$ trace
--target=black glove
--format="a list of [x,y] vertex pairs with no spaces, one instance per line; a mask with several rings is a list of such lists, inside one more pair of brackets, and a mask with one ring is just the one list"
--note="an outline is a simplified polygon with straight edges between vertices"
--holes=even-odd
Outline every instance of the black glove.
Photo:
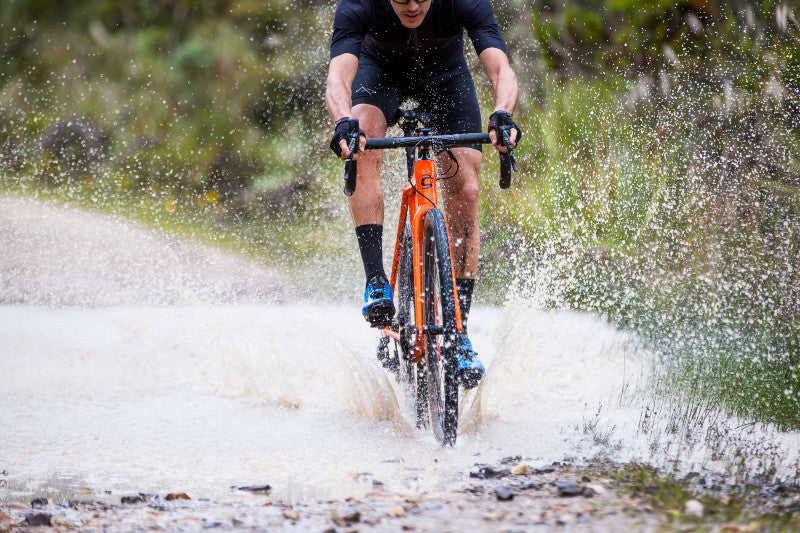
[[[349,141],[348,137],[349,133],[348,126],[349,117],[344,117],[336,121],[335,126],[335,131],[332,139],[330,145],[331,150],[335,153],[337,157],[341,157],[342,151],[340,144],[341,139]],[[359,136],[366,136],[364,130],[359,127]],[[356,151],[358,151],[359,144],[357,142],[356,147]]]
[[500,129],[506,129],[510,133],[509,129],[515,129],[517,132],[517,136],[515,140],[515,146],[518,145],[522,137],[522,130],[512,121],[512,115],[502,109],[491,113],[487,131],[494,129],[497,131],[498,139],[498,143],[501,145],[505,145]]

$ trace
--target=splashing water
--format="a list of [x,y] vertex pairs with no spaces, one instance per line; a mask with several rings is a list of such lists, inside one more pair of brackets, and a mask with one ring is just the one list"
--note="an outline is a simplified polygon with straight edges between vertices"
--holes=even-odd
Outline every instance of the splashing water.
[[[620,460],[637,459],[684,469],[721,466],[742,475],[770,469],[785,477],[797,465],[798,434],[766,431],[749,426],[740,432],[733,421],[704,414],[703,420],[658,416],[643,384],[653,362],[630,335],[619,332],[591,314],[541,310],[536,297],[510,299],[503,309],[477,307],[471,315],[471,337],[488,369],[482,384],[462,396],[459,441],[453,449],[439,449],[429,432],[413,428],[402,387],[376,362],[376,335],[360,318],[357,307],[295,299],[282,304],[269,297],[256,302],[247,290],[232,300],[229,292],[207,293],[189,273],[196,266],[173,240],[161,236],[153,240],[135,238],[116,242],[134,256],[153,254],[153,244],[165,239],[176,253],[163,257],[163,268],[176,274],[176,292],[195,304],[153,303],[142,295],[142,306],[84,307],[0,306],[0,389],[0,471],[4,471],[0,501],[27,501],[35,494],[59,501],[87,495],[112,498],[124,493],[184,491],[195,497],[242,497],[230,487],[270,483],[275,499],[294,501],[364,494],[379,482],[392,491],[415,492],[463,478],[474,465],[519,455],[530,464],[605,454]],[[91,266],[123,286],[157,290],[162,277],[111,263]],[[61,223],[39,226],[46,240],[72,239],[84,219],[61,212]],[[69,284],[46,284],[50,297],[70,296]],[[732,464],[730,450],[743,450],[750,464]],[[27,274],[20,270],[5,281],[11,285],[23,282]],[[693,424],[695,437],[678,438],[674,435]],[[77,252],[58,257],[64,263],[85,259]],[[43,259],[30,242],[21,254]],[[90,219],[98,227],[117,222],[99,217]],[[221,275],[212,284],[227,283]]]
[[[2,308],[4,373],[0,385],[5,392],[0,405],[0,455],[13,480],[27,480],[27,491],[53,489],[52,478],[66,478],[74,491],[83,485],[99,491],[184,490],[199,495],[223,496],[232,485],[271,483],[278,497],[295,498],[350,495],[370,488],[360,474],[400,490],[413,490],[462,473],[476,462],[490,461],[509,454],[522,454],[540,461],[554,461],[581,450],[580,439],[566,439],[585,412],[619,387],[620,379],[614,332],[590,317],[570,314],[518,317],[510,325],[496,309],[475,309],[474,338],[490,368],[480,389],[465,396],[461,439],[455,449],[440,450],[427,432],[414,429],[406,414],[405,398],[374,357],[374,333],[364,326],[354,309],[330,305],[289,304],[285,305],[86,309]],[[531,338],[511,338],[534,323]],[[586,376],[581,367],[588,363],[596,371]],[[569,331],[584,332],[568,343]],[[562,335],[546,334],[550,329],[561,329]],[[500,339],[495,351],[492,338]],[[608,379],[596,379],[601,371]]]

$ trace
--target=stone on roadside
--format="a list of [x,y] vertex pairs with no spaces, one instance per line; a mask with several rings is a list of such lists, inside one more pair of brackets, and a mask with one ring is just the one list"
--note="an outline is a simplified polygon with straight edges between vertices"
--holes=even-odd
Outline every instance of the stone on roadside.
[[515,476],[528,475],[530,474],[530,467],[522,463],[514,465],[511,469],[511,474]]
[[282,514],[285,519],[294,521],[299,520],[300,516],[298,512],[292,509],[285,509]]
[[702,518],[704,513],[704,507],[702,503],[697,500],[692,499],[687,501],[684,507],[684,515],[688,517],[697,518]]
[[484,512],[481,518],[485,521],[498,521],[504,519],[507,513],[497,512]]
[[236,490],[250,492],[256,494],[270,494],[272,487],[267,484],[263,485],[254,485],[238,487],[231,487]]
[[554,483],[558,491],[558,495],[561,497],[568,497],[580,495],[585,491],[583,486],[578,484],[573,481],[565,480],[561,480]]
[[335,524],[340,527],[347,527],[352,524],[360,522],[361,518],[361,515],[359,511],[353,511],[343,516],[339,516],[335,511],[332,515],[332,519]]
[[136,495],[130,495],[121,497],[121,504],[132,504],[145,503],[146,499],[145,495],[141,494]]
[[30,526],[36,527],[37,526],[52,526],[52,515],[47,513],[30,513],[25,516],[25,523]]
[[605,494],[606,490],[602,485],[595,483],[591,484],[589,484],[585,485],[585,489],[589,489],[596,495],[601,495]]
[[513,489],[507,486],[500,486],[494,489],[497,500],[502,501],[508,501],[513,500],[515,494]]
[[165,500],[169,501],[178,500],[188,500],[192,499],[185,493],[181,492],[177,492],[173,493],[170,493],[165,496]]
[[470,477],[475,478],[481,479],[496,478],[505,477],[511,474],[508,469],[497,469],[490,466],[484,466],[479,468],[477,472],[470,472]]
[[34,508],[40,508],[47,505],[49,503],[47,498],[43,497],[37,497],[31,501],[31,507]]

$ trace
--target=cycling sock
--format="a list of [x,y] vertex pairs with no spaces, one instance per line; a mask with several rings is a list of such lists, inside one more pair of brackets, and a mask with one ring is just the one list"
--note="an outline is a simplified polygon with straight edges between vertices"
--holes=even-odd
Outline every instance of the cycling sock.
[[379,224],[364,224],[356,227],[355,230],[366,276],[367,282],[376,276],[387,278],[383,265],[382,250],[382,240],[383,226]]
[[467,334],[467,325],[475,282],[474,278],[457,278],[456,282],[462,323],[463,333]]

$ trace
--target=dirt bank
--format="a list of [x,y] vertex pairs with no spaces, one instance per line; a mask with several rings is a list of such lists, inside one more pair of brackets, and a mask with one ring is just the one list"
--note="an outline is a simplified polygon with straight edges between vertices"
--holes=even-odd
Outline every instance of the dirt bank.
[[41,305],[74,306],[147,305],[218,303],[237,301],[275,301],[287,297],[287,287],[275,272],[230,253],[175,238],[137,223],[109,215],[23,198],[0,196],[0,232],[4,240],[4,251],[0,256],[0,302]]

